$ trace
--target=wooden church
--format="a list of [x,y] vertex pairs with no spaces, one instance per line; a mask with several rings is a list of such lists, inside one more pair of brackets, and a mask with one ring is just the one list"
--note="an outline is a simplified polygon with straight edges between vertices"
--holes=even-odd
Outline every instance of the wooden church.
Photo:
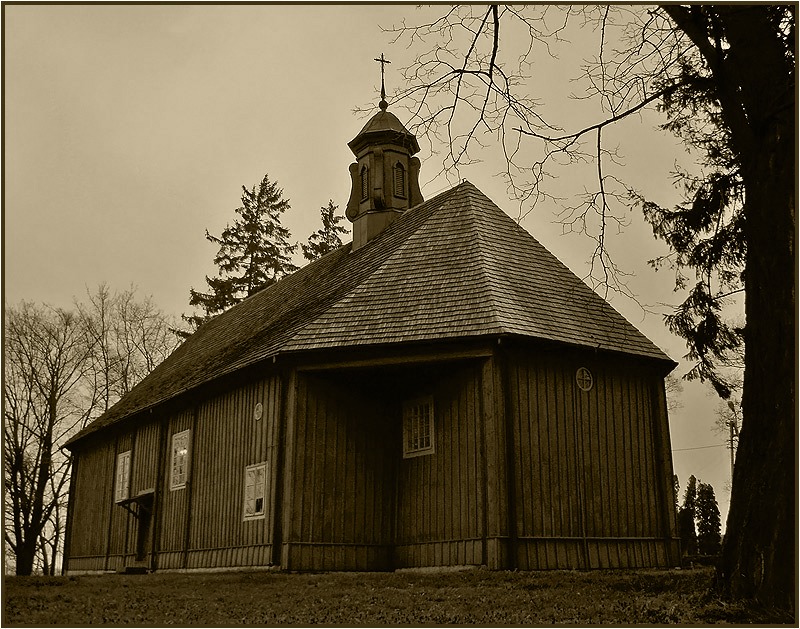
[[389,570],[412,567],[469,566],[520,570],[663,567],[680,564],[664,377],[676,364],[470,183],[464,182],[424,202],[419,185],[418,142],[381,100],[380,110],[349,144],[357,160],[350,167],[352,190],[345,215],[353,222],[353,241],[247,299],[204,325],[116,405],[67,444],[74,455],[64,560],[66,573],[280,567],[284,570]]

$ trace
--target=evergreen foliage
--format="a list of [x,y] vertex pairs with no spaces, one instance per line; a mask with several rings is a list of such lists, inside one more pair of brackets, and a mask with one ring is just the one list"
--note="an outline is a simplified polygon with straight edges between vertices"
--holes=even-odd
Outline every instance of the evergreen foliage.
[[320,215],[322,223],[322,228],[313,233],[309,238],[307,244],[301,244],[303,255],[307,260],[312,261],[320,258],[341,246],[342,241],[338,234],[347,234],[347,229],[339,223],[344,219],[344,215],[335,215],[338,208],[331,199],[326,207],[321,207]]
[[212,236],[206,229],[206,238],[220,247],[213,261],[219,270],[217,276],[205,278],[210,290],[206,293],[190,288],[190,305],[202,308],[204,314],[182,317],[196,329],[204,322],[298,269],[291,261],[291,256],[296,250],[298,244],[290,244],[290,231],[281,225],[281,215],[290,208],[288,200],[282,198],[283,191],[266,174],[260,183],[249,190],[243,185],[242,205],[234,211],[240,216],[232,225],[228,225],[219,237]]
[[695,476],[691,475],[688,480],[686,489],[684,493],[682,508],[690,510],[694,518],[696,511],[697,489],[697,480]]
[[683,555],[696,555],[698,552],[698,541],[696,531],[694,518],[691,510],[685,508],[681,508],[678,513],[678,526],[682,552]]
[[708,381],[722,398],[727,399],[736,385],[724,369],[738,362],[744,341],[743,329],[723,319],[723,311],[734,296],[743,292],[747,248],[744,227],[744,184],[738,158],[732,148],[730,134],[721,115],[715,88],[701,79],[706,71],[701,64],[693,65],[686,63],[676,88],[670,90],[666,84],[658,86],[665,92],[660,107],[669,119],[662,127],[676,135],[702,155],[704,171],[699,177],[677,168],[673,175],[677,186],[683,189],[684,202],[671,209],[634,195],[642,207],[645,219],[651,224],[655,236],[665,241],[672,251],[669,255],[650,260],[650,265],[657,269],[667,266],[675,272],[675,291],[687,291],[685,299],[665,320],[670,331],[686,340],[688,349],[687,358],[696,362],[685,378]]
[[720,514],[713,487],[709,484],[700,482],[698,486],[696,500],[696,514],[698,535],[697,540],[700,554],[707,555],[715,555],[719,553],[721,548],[721,525]]
[[698,552],[698,540],[695,523],[696,515],[697,489],[697,478],[693,475],[688,479],[686,489],[684,493],[683,503],[678,513],[678,520],[679,534],[682,546],[682,551],[684,555],[696,555]]

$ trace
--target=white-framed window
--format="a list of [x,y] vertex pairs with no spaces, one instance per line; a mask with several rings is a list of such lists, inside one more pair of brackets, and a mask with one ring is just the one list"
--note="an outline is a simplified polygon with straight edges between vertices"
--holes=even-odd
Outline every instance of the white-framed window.
[[170,489],[175,490],[185,488],[187,481],[190,452],[190,444],[191,430],[186,430],[172,435],[171,462]]
[[405,402],[403,406],[403,458],[409,458],[434,453],[434,407],[432,395]]
[[131,450],[117,454],[117,460],[115,486],[115,502],[120,502],[129,498],[130,486]]
[[243,520],[249,520],[265,518],[266,508],[267,468],[266,461],[261,463],[252,465],[245,467],[244,507]]

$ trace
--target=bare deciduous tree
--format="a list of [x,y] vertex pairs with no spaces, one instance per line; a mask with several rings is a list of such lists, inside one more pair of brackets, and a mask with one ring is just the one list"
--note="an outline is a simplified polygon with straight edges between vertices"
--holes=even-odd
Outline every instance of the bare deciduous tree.
[[23,302],[18,307],[7,309],[5,330],[4,437],[6,508],[5,540],[16,557],[16,574],[21,575],[31,574],[37,552],[66,484],[68,462],[58,454],[59,445],[68,434],[87,420],[92,409],[81,409],[78,403],[78,391],[87,372],[89,354],[92,349],[79,318],[73,312]]
[[72,458],[62,446],[71,435],[106,410],[169,354],[178,341],[169,331],[171,321],[147,298],[139,302],[134,288],[114,294],[102,284],[86,303],[78,303],[73,311],[25,302],[6,310],[4,394],[4,454],[6,463],[5,542],[15,557],[16,573],[23,576],[40,569],[44,574],[55,574],[62,547],[66,516],[67,490]]
[[[671,255],[653,264],[669,264],[676,274],[676,287],[689,295],[666,320],[671,330],[685,339],[694,365],[688,376],[709,381],[724,399],[732,392],[723,372],[746,342],[742,403],[743,419],[719,577],[720,585],[734,597],[754,598],[765,604],[796,609],[793,583],[795,479],[793,474],[795,411],[794,343],[795,135],[795,5],[668,5],[658,6],[467,6],[442,8],[442,16],[426,24],[389,29],[418,53],[404,74],[408,85],[395,96],[412,111],[412,129],[447,146],[442,169],[448,171],[470,163],[487,144],[499,144],[506,161],[504,174],[510,191],[521,203],[521,216],[545,199],[562,202],[564,226],[586,232],[596,243],[589,276],[595,287],[626,292],[624,281],[609,254],[607,240],[611,228],[624,226],[624,208],[640,204],[657,237],[669,244]],[[662,114],[663,125],[698,154],[700,175],[677,170],[674,175],[683,190],[684,203],[670,210],[646,199],[620,177],[616,150],[603,141],[614,125],[649,108]],[[543,102],[531,69],[537,58],[548,57],[569,32],[597,39],[596,55],[583,66],[577,93],[597,105],[594,117],[571,127]],[[588,163],[595,171],[594,183],[572,205],[549,191],[558,169],[567,166],[573,172]],[[744,327],[725,321],[721,309],[734,296],[746,292]],[[522,42],[522,46],[510,51],[501,42]]]

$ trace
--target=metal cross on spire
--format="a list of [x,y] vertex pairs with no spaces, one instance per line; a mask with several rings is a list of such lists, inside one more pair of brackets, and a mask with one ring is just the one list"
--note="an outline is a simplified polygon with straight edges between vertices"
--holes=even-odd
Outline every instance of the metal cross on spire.
[[385,59],[382,52],[380,58],[373,59],[381,64],[381,100],[378,106],[383,110],[387,110],[388,104],[385,99],[385,93],[384,74],[385,64],[392,63]]

